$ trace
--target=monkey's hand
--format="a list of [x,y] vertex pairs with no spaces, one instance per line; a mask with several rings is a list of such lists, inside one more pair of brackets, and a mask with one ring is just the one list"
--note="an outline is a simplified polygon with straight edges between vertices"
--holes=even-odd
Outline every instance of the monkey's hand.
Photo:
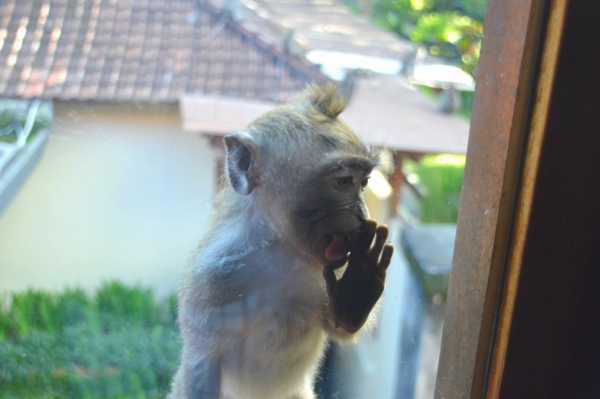
[[[353,333],[359,330],[367,319],[369,314],[383,292],[387,267],[389,266],[393,252],[393,244],[385,243],[388,235],[388,228],[384,225],[378,226],[374,220],[368,220],[363,229],[352,236],[350,242],[350,254],[347,268],[342,277],[338,280],[334,272],[335,266],[330,264],[324,268],[323,273],[326,282],[329,299],[329,308],[335,322],[336,327],[340,327],[348,332]],[[376,235],[375,245],[371,249],[371,243]]]

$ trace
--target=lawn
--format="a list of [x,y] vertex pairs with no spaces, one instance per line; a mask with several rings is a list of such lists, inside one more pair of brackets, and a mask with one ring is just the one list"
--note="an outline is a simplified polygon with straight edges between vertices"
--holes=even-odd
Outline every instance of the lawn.
[[404,171],[410,180],[418,190],[421,196],[420,213],[419,218],[422,223],[456,223],[458,216],[459,205],[465,166],[465,156],[448,154],[426,155],[417,162],[409,159],[405,160]]

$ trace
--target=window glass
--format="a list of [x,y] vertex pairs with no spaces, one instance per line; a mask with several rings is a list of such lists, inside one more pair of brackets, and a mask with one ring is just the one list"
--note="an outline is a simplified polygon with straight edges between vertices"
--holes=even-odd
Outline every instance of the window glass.
[[223,136],[242,130],[258,116],[295,98],[311,81],[333,81],[348,102],[340,117],[380,154],[380,165],[372,172],[364,193],[371,217],[390,228],[389,240],[395,246],[375,327],[362,334],[356,344],[330,344],[323,357],[314,389],[319,398],[432,398],[435,380],[473,94],[486,0],[353,2],[305,1],[121,1],[7,0],[0,5],[0,202],[0,383],[5,398],[71,397],[78,398],[165,397],[179,365],[182,344],[177,319],[177,293],[185,267],[208,228],[220,185],[226,181]]

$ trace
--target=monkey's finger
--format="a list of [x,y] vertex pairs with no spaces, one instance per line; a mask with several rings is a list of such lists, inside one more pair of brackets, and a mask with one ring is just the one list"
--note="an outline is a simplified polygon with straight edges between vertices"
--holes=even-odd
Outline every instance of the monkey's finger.
[[360,261],[367,254],[374,237],[377,226],[376,220],[367,220],[362,229],[354,231],[351,235],[350,244],[350,256],[349,269],[352,269],[356,267],[363,267],[364,262]]
[[337,278],[335,274],[334,270],[332,267],[326,266],[323,270],[323,276],[325,280],[328,292],[332,292],[333,288],[337,282]]
[[391,259],[393,254],[394,248],[393,244],[389,243],[388,243],[384,246],[380,261],[378,265],[379,269],[383,269],[385,271],[388,267],[391,261]]
[[388,226],[382,225],[377,228],[376,233],[377,236],[375,244],[371,250],[369,255],[372,261],[376,263],[379,257],[387,239],[389,231]]
[[367,220],[364,225],[362,237],[360,241],[360,246],[359,250],[364,251],[368,251],[375,236],[377,228],[377,222],[373,220]]

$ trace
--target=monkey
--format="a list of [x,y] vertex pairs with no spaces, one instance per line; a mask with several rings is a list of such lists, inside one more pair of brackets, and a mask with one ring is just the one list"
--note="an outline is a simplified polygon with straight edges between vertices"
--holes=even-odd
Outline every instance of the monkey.
[[243,130],[224,137],[226,176],[216,197],[208,231],[193,253],[185,270],[178,296],[178,321],[183,343],[180,364],[171,386],[170,399],[315,399],[314,380],[329,340],[352,341],[374,321],[373,310],[381,296],[394,247],[387,240],[388,228],[370,219],[363,193],[371,172],[378,162],[378,153],[362,141],[353,130],[338,117],[345,107],[345,101],[334,85],[312,83],[295,99],[258,117]]

